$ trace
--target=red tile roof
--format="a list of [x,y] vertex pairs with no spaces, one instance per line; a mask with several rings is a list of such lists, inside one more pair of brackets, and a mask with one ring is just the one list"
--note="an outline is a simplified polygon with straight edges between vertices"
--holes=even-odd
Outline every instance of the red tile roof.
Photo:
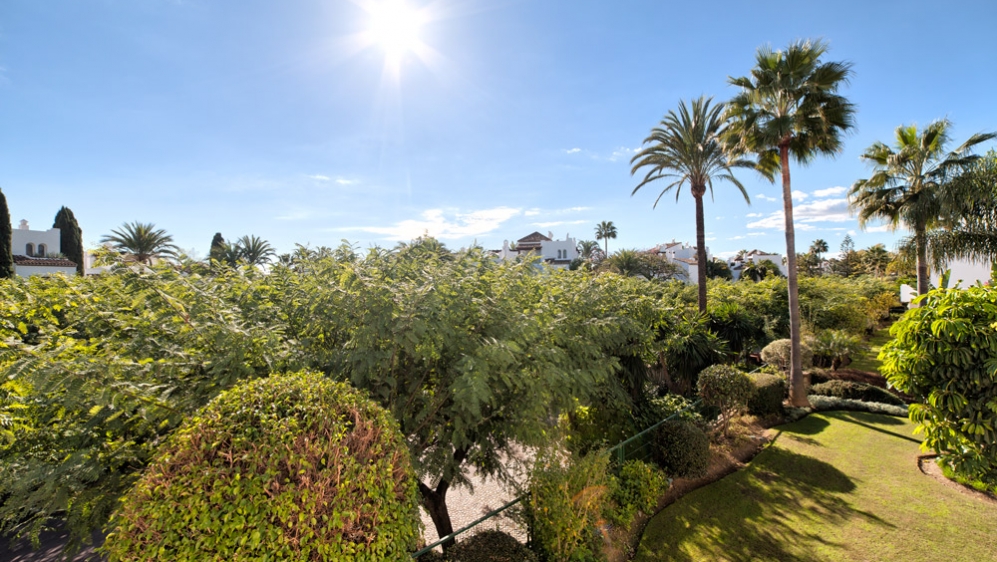
[[13,257],[15,265],[37,267],[77,267],[76,263],[64,258],[45,258],[31,257],[20,255],[14,255]]

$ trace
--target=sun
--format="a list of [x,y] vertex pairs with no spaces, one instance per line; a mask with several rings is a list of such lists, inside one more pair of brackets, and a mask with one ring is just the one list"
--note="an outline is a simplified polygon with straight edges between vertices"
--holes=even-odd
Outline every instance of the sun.
[[383,49],[388,60],[396,64],[409,52],[417,51],[422,43],[419,34],[421,27],[425,21],[425,17],[421,12],[410,7],[400,0],[386,0],[369,5],[366,9],[370,17],[370,25],[368,29],[369,40]]

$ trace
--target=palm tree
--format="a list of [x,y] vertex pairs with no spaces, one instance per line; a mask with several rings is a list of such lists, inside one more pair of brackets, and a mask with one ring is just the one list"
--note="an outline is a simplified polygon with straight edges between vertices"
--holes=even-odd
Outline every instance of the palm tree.
[[585,260],[592,260],[597,257],[597,253],[601,251],[597,241],[589,240],[584,240],[579,242],[576,248],[581,258]]
[[616,251],[613,255],[606,258],[601,264],[601,268],[626,277],[637,276],[641,276],[648,277],[646,262],[638,251],[634,249],[624,249]]
[[827,242],[822,239],[816,239],[811,245],[809,251],[820,259],[822,254],[827,252],[829,248]]
[[713,179],[730,181],[739,189],[746,202],[750,205],[750,199],[744,187],[732,174],[732,167],[755,168],[755,163],[742,158],[732,158],[724,150],[722,139],[727,122],[723,115],[723,104],[710,107],[712,99],[704,96],[692,101],[691,108],[681,99],[677,113],[671,110],[643,142],[646,146],[632,158],[632,176],[641,168],[648,168],[645,178],[632,190],[632,196],[642,187],[658,179],[669,178],[675,180],[662,189],[654,204],[654,208],[663,196],[674,188],[677,202],[683,185],[687,183],[695,201],[699,311],[705,313],[707,304],[705,227],[703,199],[708,187],[712,196]]
[[617,239],[617,230],[612,221],[601,221],[595,230],[596,240],[604,240],[605,243],[604,256],[609,256],[608,249],[608,238]]
[[883,244],[876,244],[866,249],[861,256],[861,260],[867,273],[876,277],[880,277],[885,273],[886,269],[893,258]]
[[951,123],[947,120],[939,120],[930,124],[919,133],[916,125],[897,127],[894,148],[878,141],[868,148],[861,158],[872,164],[874,172],[870,178],[857,180],[849,192],[849,201],[852,208],[858,210],[859,225],[864,228],[869,219],[886,220],[893,229],[903,225],[913,231],[916,259],[918,294],[924,294],[929,290],[928,267],[928,231],[943,224],[943,210],[948,182],[963,168],[980,157],[969,153],[973,147],[995,137],[994,133],[976,134],[949,154],[945,150],[950,139],[948,133]]
[[173,238],[162,229],[156,229],[154,223],[141,223],[137,222],[125,223],[120,230],[112,230],[112,235],[105,235],[100,239],[101,244],[110,243],[114,249],[128,254],[137,262],[151,265],[153,259],[158,259],[175,256],[179,248],[173,244]]
[[276,254],[274,248],[267,241],[253,235],[239,237],[236,245],[240,259],[250,265],[263,265],[269,263]]
[[855,109],[852,103],[836,92],[852,76],[851,63],[820,61],[827,50],[826,42],[808,40],[791,43],[785,51],[773,51],[767,47],[759,49],[750,77],[729,78],[729,83],[742,89],[728,104],[728,116],[733,119],[727,134],[728,149],[735,154],[749,152],[758,154],[760,168],[767,171],[780,170],[782,179],[788,266],[788,295],[790,314],[791,361],[790,378],[790,401],[793,406],[808,406],[800,352],[800,321],[795,240],[789,160],[791,155],[799,164],[806,164],[817,155],[833,155],[841,150],[843,133],[853,127]]

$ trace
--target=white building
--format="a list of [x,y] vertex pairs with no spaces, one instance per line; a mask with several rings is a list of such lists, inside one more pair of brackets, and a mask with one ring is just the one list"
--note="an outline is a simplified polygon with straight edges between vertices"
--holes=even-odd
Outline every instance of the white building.
[[12,231],[12,252],[14,260],[14,270],[17,275],[27,277],[33,275],[51,275],[57,273],[72,275],[76,274],[76,263],[61,257],[54,257],[61,254],[61,246],[60,229],[54,228],[44,231],[30,230],[27,220],[21,220],[18,228]]
[[562,240],[553,240],[553,233],[549,232],[546,236],[537,231],[518,240],[514,244],[507,240],[504,241],[502,250],[494,252],[501,260],[507,260],[532,253],[540,256],[545,263],[556,268],[567,268],[573,260],[579,256],[576,240],[568,235]]
[[739,280],[742,270],[747,264],[752,263],[757,264],[767,260],[777,265],[783,276],[788,276],[788,268],[783,262],[783,256],[780,254],[763,252],[756,249],[749,252],[733,257],[728,260],[728,266],[731,270],[734,282]]
[[[664,257],[668,262],[678,266],[681,270],[680,279],[689,283],[698,284],[698,270],[699,266],[697,258],[697,247],[678,242],[673,239],[671,242],[657,245],[646,252]],[[708,248],[706,248],[707,260],[713,259]]]

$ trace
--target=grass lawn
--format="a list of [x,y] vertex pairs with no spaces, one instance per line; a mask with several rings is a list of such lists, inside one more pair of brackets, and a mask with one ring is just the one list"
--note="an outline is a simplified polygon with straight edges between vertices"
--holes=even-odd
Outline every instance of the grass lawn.
[[912,436],[913,425],[906,419],[856,412],[829,412],[811,415],[798,422],[775,428],[780,432],[774,443],[759,454],[745,469],[687,495],[655,516],[647,525],[636,556],[636,561],[695,560],[779,560],[862,561],[997,560],[997,505],[972,497],[919,472],[916,462],[920,442]]
[[867,343],[869,347],[866,351],[856,355],[853,360],[847,367],[851,369],[878,373],[881,366],[878,355],[883,345],[891,340],[890,331],[889,327],[875,331]]

